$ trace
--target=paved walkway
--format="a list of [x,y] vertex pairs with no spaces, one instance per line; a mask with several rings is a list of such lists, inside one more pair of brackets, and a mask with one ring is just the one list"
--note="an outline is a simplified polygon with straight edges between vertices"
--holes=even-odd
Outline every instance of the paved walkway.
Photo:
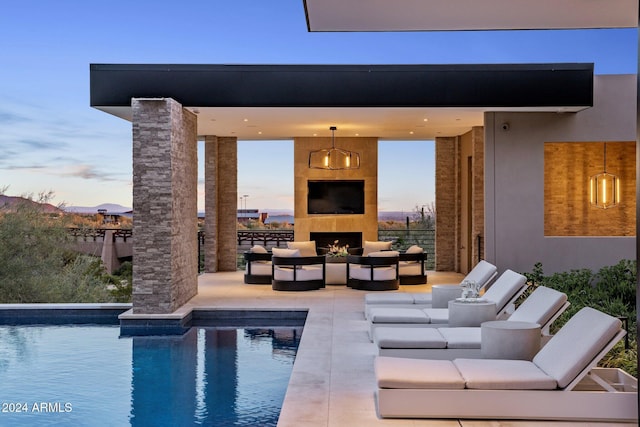
[[[374,394],[376,388],[373,370],[373,362],[376,351],[374,344],[369,341],[363,311],[365,292],[353,290],[344,286],[328,286],[323,290],[304,292],[272,292],[270,285],[244,285],[242,272],[202,274],[199,279],[199,294],[189,302],[187,306],[249,309],[253,308],[308,309],[308,315],[278,425],[282,427],[371,426],[495,427],[504,426],[520,427],[539,426],[604,426],[612,424],[602,423],[483,421],[449,420],[400,420],[378,419],[376,412]],[[400,291],[428,291],[435,283],[458,283],[463,276],[453,273],[439,273],[429,272],[429,283],[425,285],[401,287]],[[618,427],[635,424],[613,424]]]

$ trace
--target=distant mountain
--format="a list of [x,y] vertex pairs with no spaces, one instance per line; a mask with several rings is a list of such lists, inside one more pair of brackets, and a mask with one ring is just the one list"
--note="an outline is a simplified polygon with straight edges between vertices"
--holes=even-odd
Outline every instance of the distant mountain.
[[90,207],[80,206],[72,206],[64,207],[64,210],[69,213],[76,213],[93,214],[97,213],[99,209],[105,209],[109,213],[122,213],[127,212],[132,210],[132,208],[123,206],[118,204],[103,203],[97,206]]
[[55,213],[62,212],[62,210],[55,206],[51,204],[47,203],[39,203],[35,201],[25,198],[12,196],[0,195],[0,210],[13,210],[14,206],[20,203],[27,203],[35,206],[36,205],[40,206],[45,212],[50,213]]

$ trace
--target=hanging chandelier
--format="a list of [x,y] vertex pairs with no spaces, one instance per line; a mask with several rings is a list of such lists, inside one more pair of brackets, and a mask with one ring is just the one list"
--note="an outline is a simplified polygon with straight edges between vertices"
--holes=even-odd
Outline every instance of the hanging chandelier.
[[335,132],[337,129],[336,125],[329,128],[332,132],[332,146],[333,147],[310,151],[309,156],[309,168],[315,169],[338,170],[359,169],[360,165],[360,157],[359,153],[334,147],[335,145]]
[[617,206],[620,202],[620,181],[619,177],[606,171],[606,141],[604,144],[604,151],[603,172],[590,177],[589,187],[590,189],[590,204],[595,207],[603,209],[607,209]]

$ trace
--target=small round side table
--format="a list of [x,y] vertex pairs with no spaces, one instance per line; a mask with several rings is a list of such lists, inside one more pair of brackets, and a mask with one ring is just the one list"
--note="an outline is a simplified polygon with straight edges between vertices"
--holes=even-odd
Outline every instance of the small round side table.
[[541,345],[541,326],[537,323],[514,321],[502,320],[500,321],[490,321],[482,323],[481,328],[481,354],[483,358],[492,359],[531,360],[539,350]]
[[484,322],[496,319],[496,306],[495,302],[485,300],[465,301],[453,300],[448,302],[449,316],[449,327],[478,327]]

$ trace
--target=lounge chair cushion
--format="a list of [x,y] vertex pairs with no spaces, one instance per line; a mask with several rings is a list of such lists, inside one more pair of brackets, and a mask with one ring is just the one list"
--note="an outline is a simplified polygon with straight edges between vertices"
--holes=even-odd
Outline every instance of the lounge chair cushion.
[[557,380],[559,387],[563,388],[573,381],[580,372],[604,347],[619,331],[621,327],[621,321],[613,317],[589,307],[584,307],[565,324],[534,357],[533,362],[546,373]]
[[522,360],[465,359],[456,359],[452,362],[465,380],[467,389],[502,390],[550,390],[558,388],[556,380],[548,375],[531,362]]
[[465,276],[464,280],[474,281],[474,282],[486,284],[490,279],[492,277],[497,274],[497,267],[494,265],[483,260],[482,260]]
[[273,256],[278,257],[301,257],[300,250],[296,249],[288,249],[276,248],[272,248],[272,252]]
[[[430,320],[430,323],[435,324],[449,324],[449,312],[448,308],[427,308],[422,310],[425,314]],[[410,321],[405,323],[411,323]]]
[[423,273],[420,262],[415,261],[399,261],[399,275],[406,276],[418,276],[416,275],[426,274],[426,272]]
[[395,303],[404,304],[414,304],[414,296],[409,293],[402,293],[397,293],[388,294],[382,293],[367,293],[365,296],[365,304],[386,304],[390,303],[395,304]]
[[497,311],[500,312],[514,296],[520,290],[526,285],[526,277],[507,268],[488,290],[484,294],[482,298],[495,302]]
[[430,323],[430,319],[424,311],[420,309],[406,308],[376,307],[369,310],[369,320],[373,323]]
[[[251,275],[266,275],[270,276],[272,273],[272,267],[271,262],[267,261],[252,261],[251,264]],[[245,270],[248,275],[249,264],[247,263]]]
[[536,323],[545,326],[553,316],[563,306],[567,300],[567,295],[556,290],[542,286],[540,286],[532,293],[531,293],[509,318],[510,321],[522,321]]
[[[307,265],[303,266],[299,266],[300,268],[295,269],[295,273],[296,281],[321,280],[323,279],[323,268],[319,265]],[[282,281],[294,281],[294,268],[289,268],[276,266],[273,272],[275,280]]]
[[464,380],[456,368],[451,361],[445,360],[435,360],[409,359],[390,357],[377,357],[375,360],[375,372],[379,388],[389,388],[430,389],[464,389],[465,385]]
[[[349,278],[354,279],[362,280],[366,281],[371,280],[371,267],[362,265],[354,265],[349,265]],[[395,280],[397,274],[395,266],[386,266],[384,267],[375,267],[373,273],[373,280],[381,281],[384,280]]]
[[373,330],[373,341],[377,344],[379,348],[439,348],[443,349],[447,347],[447,340],[440,334],[436,328],[409,328],[387,327],[379,327]]
[[316,241],[296,241],[294,242],[288,242],[287,245],[288,249],[298,249],[300,253],[300,256],[304,257],[313,256],[317,256],[316,249]]
[[393,242],[373,241],[365,241],[363,247],[363,251],[362,256],[367,256],[369,253],[381,251],[390,250]]
[[449,349],[481,349],[481,327],[457,327],[455,328],[438,328],[436,329],[446,342]]
[[255,245],[250,248],[250,252],[253,253],[268,253],[267,249],[264,247],[260,245]]
[[386,250],[388,251],[379,251],[371,252],[366,256],[371,257],[398,257],[400,252],[396,251]]
[[428,292],[418,292],[420,293],[415,293],[411,294],[413,297],[415,305],[416,304],[427,304],[427,305],[432,303],[432,293]]

